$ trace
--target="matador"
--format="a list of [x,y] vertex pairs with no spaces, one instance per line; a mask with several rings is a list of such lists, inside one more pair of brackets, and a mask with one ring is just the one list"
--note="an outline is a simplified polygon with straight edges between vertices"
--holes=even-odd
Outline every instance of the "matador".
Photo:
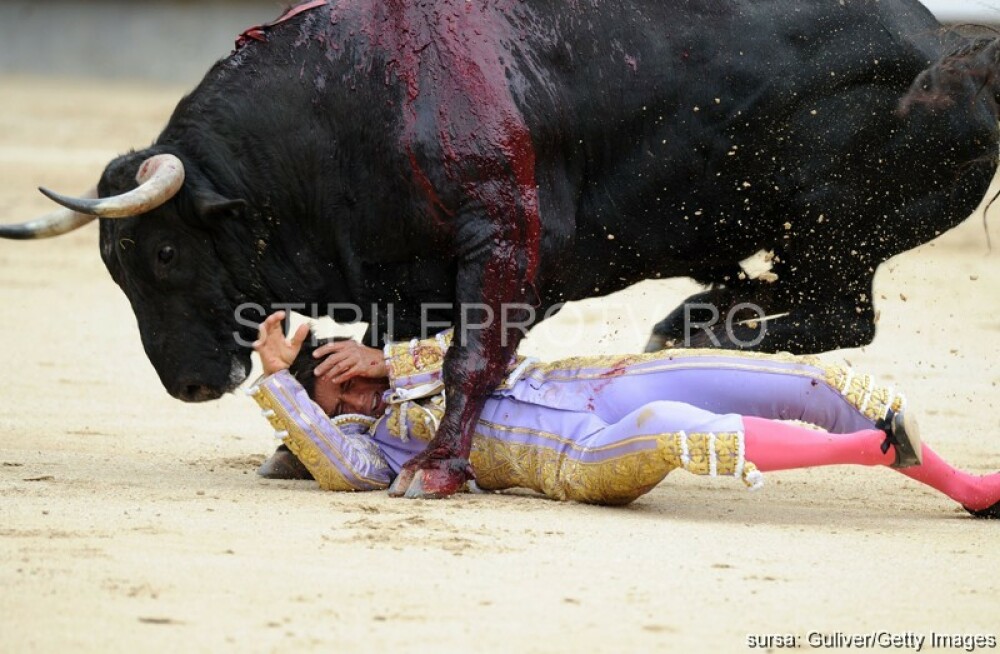
[[[489,399],[476,425],[470,464],[475,486],[485,492],[526,487],[554,499],[613,505],[629,504],[653,488],[675,469],[713,477],[734,477],[753,489],[762,486],[764,472],[838,464],[886,465],[949,496],[977,517],[1000,518],[1000,474],[975,475],[956,470],[922,442],[902,394],[849,367],[828,364],[816,357],[702,350],[667,350],[650,354],[578,357],[549,363],[521,357],[511,360],[505,380]],[[266,372],[249,390],[282,440],[324,489],[342,491],[387,490],[404,463],[425,449],[435,432],[446,403],[441,364],[454,335],[449,330],[429,339],[387,344],[383,353],[350,341],[326,342],[311,353],[300,349],[309,332],[304,326],[287,342],[277,313],[264,322],[256,345]]]

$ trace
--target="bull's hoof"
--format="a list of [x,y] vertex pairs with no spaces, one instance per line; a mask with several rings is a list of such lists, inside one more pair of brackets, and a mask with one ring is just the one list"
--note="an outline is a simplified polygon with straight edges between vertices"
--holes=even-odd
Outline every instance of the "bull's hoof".
[[432,460],[420,463],[412,468],[408,466],[403,468],[390,487],[388,492],[391,497],[404,497],[408,499],[442,499],[457,493],[471,477],[471,471],[467,459],[449,459],[445,460]]
[[280,445],[272,455],[258,468],[257,474],[262,477],[268,479],[295,480],[313,480],[313,476],[308,470],[285,445]]
[[980,510],[974,510],[967,507],[962,507],[973,516],[980,519],[1000,520],[1000,501],[987,508]]

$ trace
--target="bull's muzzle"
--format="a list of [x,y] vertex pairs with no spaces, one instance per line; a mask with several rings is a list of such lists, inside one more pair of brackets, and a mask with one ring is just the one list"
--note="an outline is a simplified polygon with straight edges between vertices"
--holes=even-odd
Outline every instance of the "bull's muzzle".
[[185,402],[194,403],[212,401],[220,398],[224,394],[223,390],[215,388],[202,384],[193,384],[181,383],[176,389],[171,389],[171,395]]

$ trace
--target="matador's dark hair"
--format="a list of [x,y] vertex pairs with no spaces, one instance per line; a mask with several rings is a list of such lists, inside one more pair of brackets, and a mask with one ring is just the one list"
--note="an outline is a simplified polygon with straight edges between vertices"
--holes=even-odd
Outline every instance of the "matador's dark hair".
[[315,385],[314,370],[322,359],[314,359],[312,355],[315,350],[326,343],[354,340],[348,337],[316,338],[311,329],[299,353],[289,368],[289,372],[302,386],[310,397],[314,397]]

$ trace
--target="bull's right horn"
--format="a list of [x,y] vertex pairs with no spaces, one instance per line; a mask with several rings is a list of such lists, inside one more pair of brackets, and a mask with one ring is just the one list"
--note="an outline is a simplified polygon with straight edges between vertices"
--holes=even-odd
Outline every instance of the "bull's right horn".
[[[0,225],[0,238],[19,240],[27,240],[48,238],[65,234],[93,221],[97,217],[66,209],[61,209],[34,220],[20,224],[6,225]],[[87,198],[98,198],[97,189],[93,188],[83,196]]]
[[77,212],[103,218],[124,218],[142,214],[163,205],[179,192],[184,182],[185,174],[183,163],[176,156],[169,154],[159,154],[146,159],[139,168],[136,178],[139,185],[136,189],[119,195],[99,199],[77,198],[62,195],[44,188],[38,189],[45,195],[62,206]]

